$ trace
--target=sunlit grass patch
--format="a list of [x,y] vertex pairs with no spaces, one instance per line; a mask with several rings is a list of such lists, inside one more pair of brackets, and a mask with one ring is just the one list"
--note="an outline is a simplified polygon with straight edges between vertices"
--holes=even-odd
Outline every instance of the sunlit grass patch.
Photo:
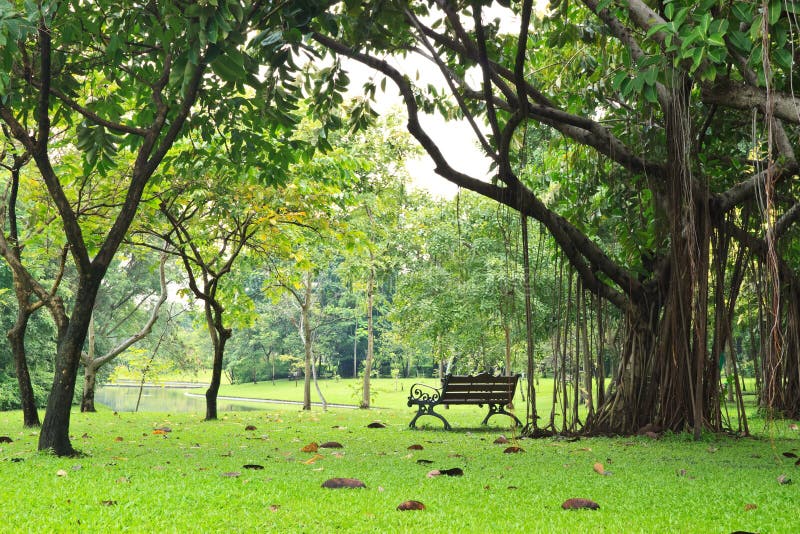
[[[4,508],[4,531],[73,532],[77,531],[288,532],[421,532],[484,532],[488,529],[510,532],[730,532],[735,530],[790,533],[796,529],[797,484],[779,484],[778,476],[795,477],[795,460],[781,453],[800,449],[796,435],[785,422],[775,423],[774,437],[734,439],[708,435],[698,443],[682,435],[668,435],[658,441],[646,437],[518,440],[509,426],[479,427],[473,408],[457,407],[447,413],[456,431],[407,429],[412,410],[338,410],[303,412],[294,408],[232,413],[209,423],[196,414],[73,413],[73,444],[86,454],[72,460],[36,452],[37,432],[22,429],[20,412],[0,413],[0,432],[14,441],[0,445],[0,501],[14,504]],[[563,511],[560,504],[572,497],[591,499],[601,505],[598,510]],[[336,477],[361,479],[366,489],[324,489],[322,483]],[[525,451],[517,454],[504,454],[506,446],[492,443],[501,433]],[[305,445],[338,441],[343,448],[301,452]],[[397,511],[397,506],[408,499],[425,503],[422,511]],[[431,470],[463,469],[463,476],[429,476]],[[385,423],[386,428],[366,428],[374,419]],[[593,468],[599,462],[609,474],[601,475]]]

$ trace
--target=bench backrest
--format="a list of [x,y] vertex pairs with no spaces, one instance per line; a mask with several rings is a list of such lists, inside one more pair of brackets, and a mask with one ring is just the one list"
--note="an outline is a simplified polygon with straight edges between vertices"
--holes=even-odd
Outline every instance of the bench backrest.
[[519,375],[507,376],[494,376],[488,373],[481,373],[477,375],[466,376],[450,375],[445,377],[439,402],[443,404],[507,404],[512,402],[519,377]]

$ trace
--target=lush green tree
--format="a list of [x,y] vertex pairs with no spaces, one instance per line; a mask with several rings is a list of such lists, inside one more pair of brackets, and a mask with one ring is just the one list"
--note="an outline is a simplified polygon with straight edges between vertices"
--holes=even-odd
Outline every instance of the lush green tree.
[[[750,256],[764,258],[768,285],[776,290],[765,315],[774,326],[765,354],[765,396],[769,408],[797,414],[800,391],[790,374],[798,369],[796,358],[782,359],[777,354],[794,353],[795,312],[779,305],[781,288],[790,303],[796,275],[789,266],[798,212],[792,191],[798,164],[792,147],[799,116],[789,109],[794,96],[792,54],[798,33],[790,31],[793,18],[780,1],[723,3],[670,1],[655,5],[639,0],[558,2],[545,23],[533,21],[533,2],[507,3],[488,12],[488,2],[362,2],[331,13],[313,34],[318,44],[379,71],[397,85],[408,111],[408,128],[433,159],[438,173],[456,184],[503,203],[540,222],[558,243],[583,287],[624,313],[625,335],[617,380],[587,428],[629,433],[650,422],[672,430],[720,428],[718,349],[712,338],[732,330],[712,320],[709,300],[712,263],[722,257],[711,252],[711,242],[734,241]],[[435,111],[469,120],[478,143],[495,165],[491,181],[456,170],[420,122],[420,111]],[[417,85],[405,64],[387,60],[386,54],[408,55],[412,51],[431,59],[448,84],[447,99],[440,90]],[[549,158],[530,163],[519,156],[528,131],[550,130],[558,150]],[[562,203],[552,203],[539,185],[543,176],[563,190]],[[719,277],[715,280],[728,303],[736,300],[736,280]],[[759,217],[741,218],[759,197],[765,199]],[[759,110],[756,133],[752,129],[751,109]]]
[[[298,27],[307,23],[318,7],[312,2],[291,6],[281,3],[244,4],[234,0],[203,4],[175,2],[141,5],[134,2],[105,2],[88,9],[79,2],[2,3],[0,21],[2,75],[0,79],[0,118],[34,163],[57,210],[77,273],[78,282],[65,331],[58,344],[55,376],[38,446],[64,456],[74,452],[69,437],[69,418],[78,367],[96,295],[108,267],[133,220],[147,184],[177,139],[192,127],[207,135],[226,120],[236,119],[243,108],[270,108],[279,100],[275,119],[290,122],[289,102],[279,83],[295,67],[286,63],[290,48],[297,45]],[[75,206],[70,201],[70,192],[97,177],[108,177],[119,187],[109,202],[118,208],[96,240],[91,240]],[[83,169],[65,168],[52,148],[53,136],[69,129],[83,155]],[[274,64],[273,74],[258,78],[260,65]],[[244,99],[246,84],[260,94]],[[236,141],[239,147],[249,139],[243,134]]]

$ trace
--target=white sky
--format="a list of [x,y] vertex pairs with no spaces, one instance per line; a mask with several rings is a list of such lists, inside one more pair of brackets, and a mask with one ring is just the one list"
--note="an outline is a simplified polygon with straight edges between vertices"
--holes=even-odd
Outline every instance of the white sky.
[[[490,161],[479,146],[471,127],[466,121],[446,121],[438,115],[420,114],[419,119],[424,129],[437,144],[450,165],[456,170],[477,178],[489,179]],[[361,95],[362,84],[372,77],[377,88],[375,110],[382,114],[399,107],[405,114],[405,107],[395,85],[388,79],[386,83],[386,92],[380,92],[380,83],[383,75],[354,61],[342,57],[342,64],[348,72],[351,80],[349,94],[353,96]],[[412,178],[412,185],[428,191],[434,196],[452,198],[457,193],[457,187],[434,172],[434,164],[426,153],[422,156],[406,161],[406,167]],[[392,61],[399,70],[414,79],[414,74],[418,72],[420,86],[425,86],[429,83],[439,87],[446,87],[445,81],[435,64],[418,56],[411,56],[403,59],[395,58]],[[508,9],[495,5],[486,11],[486,18],[506,17],[500,28],[510,33],[517,33],[519,21],[517,17],[510,18]],[[545,13],[547,0],[536,0],[534,10],[538,13]]]

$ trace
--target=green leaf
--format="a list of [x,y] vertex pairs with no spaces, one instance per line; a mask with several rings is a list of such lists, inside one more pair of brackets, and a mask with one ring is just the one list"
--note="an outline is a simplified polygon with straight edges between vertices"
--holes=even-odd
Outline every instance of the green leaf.
[[783,0],[771,0],[768,7],[769,13],[769,25],[776,25],[780,17],[783,4]]

